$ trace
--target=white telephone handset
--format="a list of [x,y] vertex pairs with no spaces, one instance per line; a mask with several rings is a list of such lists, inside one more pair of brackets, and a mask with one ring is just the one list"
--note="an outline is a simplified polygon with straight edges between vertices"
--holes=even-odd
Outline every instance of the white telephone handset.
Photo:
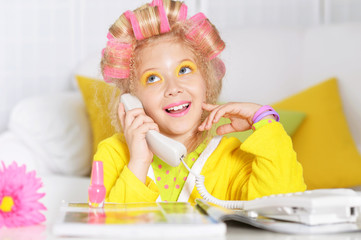
[[[178,166],[187,153],[186,147],[181,143],[177,141],[165,136],[154,130],[149,130],[146,135],[146,140],[151,151],[158,157],[169,165],[174,167]],[[133,95],[126,93],[121,96],[120,101],[124,106],[126,111],[136,108],[143,108],[143,106],[139,99]]]

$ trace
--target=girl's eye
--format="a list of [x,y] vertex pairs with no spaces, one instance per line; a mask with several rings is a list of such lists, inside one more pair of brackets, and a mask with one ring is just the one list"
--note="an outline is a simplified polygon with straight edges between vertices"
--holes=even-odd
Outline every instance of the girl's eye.
[[161,75],[157,72],[153,71],[149,71],[149,72],[144,73],[141,78],[141,83],[145,86],[154,84],[162,81],[163,80],[162,75]]
[[189,60],[185,60],[175,69],[175,73],[178,77],[181,76],[194,73],[197,71],[197,67],[195,63],[194,62]]
[[192,69],[189,67],[182,67],[179,71],[179,75],[181,75],[188,74],[192,72]]
[[161,80],[161,78],[155,75],[152,75],[147,78],[147,83],[150,84],[157,82]]

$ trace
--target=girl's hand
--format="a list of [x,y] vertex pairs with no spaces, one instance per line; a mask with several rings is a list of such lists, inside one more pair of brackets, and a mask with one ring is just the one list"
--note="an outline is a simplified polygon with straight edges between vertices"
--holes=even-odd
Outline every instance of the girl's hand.
[[145,113],[143,109],[139,108],[130,110],[125,114],[124,105],[120,102],[118,109],[118,114],[123,130],[124,134],[129,150],[130,155],[130,159],[128,167],[139,179],[145,183],[146,178],[148,170],[153,158],[153,154],[148,147],[145,136],[149,130],[154,130],[159,131],[158,125],[148,116]]
[[[202,108],[210,113],[209,115],[198,128],[199,131],[202,131],[211,129],[212,125],[220,120],[221,117],[229,118],[232,122],[218,127],[216,131],[218,135],[222,135],[233,132],[237,132],[244,131],[250,129],[253,123],[252,119],[257,110],[262,106],[258,104],[252,103],[242,103],[233,102],[220,105],[216,105],[203,103]],[[272,117],[271,115],[266,117]]]

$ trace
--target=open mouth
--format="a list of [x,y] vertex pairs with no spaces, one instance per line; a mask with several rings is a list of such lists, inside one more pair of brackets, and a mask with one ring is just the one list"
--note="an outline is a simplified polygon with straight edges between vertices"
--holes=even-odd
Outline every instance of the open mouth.
[[191,104],[190,102],[186,102],[188,103],[183,103],[171,106],[164,109],[166,112],[167,113],[172,116],[182,116],[188,112]]

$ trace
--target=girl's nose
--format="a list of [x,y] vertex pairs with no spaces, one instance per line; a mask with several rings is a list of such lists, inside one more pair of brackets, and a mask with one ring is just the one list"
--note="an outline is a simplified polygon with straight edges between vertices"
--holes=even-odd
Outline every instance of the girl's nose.
[[165,96],[176,96],[184,91],[182,86],[181,85],[178,81],[180,80],[175,77],[171,77],[166,80],[167,84],[166,85]]

